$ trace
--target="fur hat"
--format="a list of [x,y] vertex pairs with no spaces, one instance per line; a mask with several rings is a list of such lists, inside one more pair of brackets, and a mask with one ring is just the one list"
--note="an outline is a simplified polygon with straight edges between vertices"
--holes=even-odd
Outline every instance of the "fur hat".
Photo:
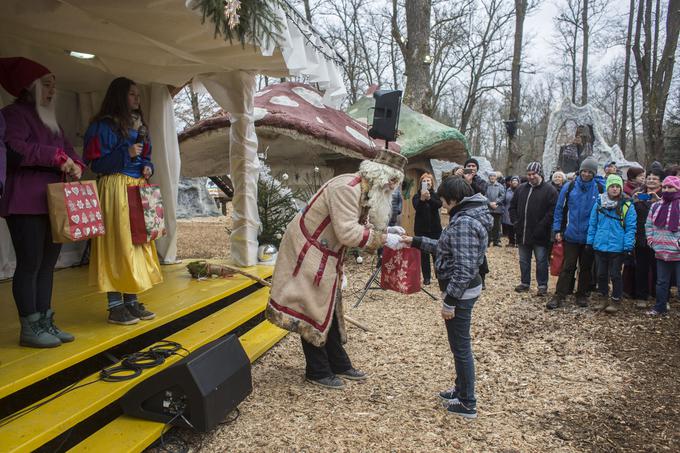
[[52,74],[50,70],[38,63],[23,57],[13,57],[9,58],[0,58],[0,85],[10,94],[15,97],[19,97],[22,91],[29,88],[34,81],[48,74]]
[[598,170],[598,164],[597,162],[594,158],[590,157],[586,157],[588,158],[584,159],[580,166],[579,172],[584,171],[588,171],[596,175]]
[[407,158],[399,153],[389,150],[381,149],[373,160],[373,162],[382,164],[403,172],[407,162]]

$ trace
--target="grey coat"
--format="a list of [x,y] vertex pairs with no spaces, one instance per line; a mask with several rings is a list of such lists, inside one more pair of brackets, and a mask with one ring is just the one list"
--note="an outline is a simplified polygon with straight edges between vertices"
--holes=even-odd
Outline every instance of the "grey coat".
[[497,182],[493,184],[488,184],[486,191],[486,198],[491,202],[496,202],[497,204],[496,209],[490,209],[491,214],[499,214],[499,215],[503,213],[503,206],[505,198],[505,193],[506,191],[503,185]]

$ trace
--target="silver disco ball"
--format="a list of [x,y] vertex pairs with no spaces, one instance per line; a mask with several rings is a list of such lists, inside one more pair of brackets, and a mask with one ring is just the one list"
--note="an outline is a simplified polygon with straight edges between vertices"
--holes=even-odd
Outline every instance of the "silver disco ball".
[[257,255],[259,262],[266,262],[275,261],[278,251],[277,247],[272,244],[263,244],[258,247]]

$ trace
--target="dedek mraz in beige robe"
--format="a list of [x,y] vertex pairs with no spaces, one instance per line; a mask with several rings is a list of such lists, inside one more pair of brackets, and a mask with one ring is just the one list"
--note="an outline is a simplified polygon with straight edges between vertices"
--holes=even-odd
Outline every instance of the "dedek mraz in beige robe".
[[369,189],[366,182],[357,174],[344,174],[330,180],[317,192],[303,211],[297,214],[288,226],[282,240],[272,281],[272,286],[266,313],[267,319],[281,328],[298,333],[307,341],[317,346],[324,346],[335,310],[342,341],[346,341],[341,299],[339,293],[345,252],[347,248],[358,247],[374,250],[381,246],[381,232],[373,229],[367,222],[366,195]]

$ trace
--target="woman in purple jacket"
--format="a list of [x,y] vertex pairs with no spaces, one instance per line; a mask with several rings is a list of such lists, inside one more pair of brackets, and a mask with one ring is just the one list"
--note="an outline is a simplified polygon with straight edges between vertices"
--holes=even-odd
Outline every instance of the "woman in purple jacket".
[[6,128],[4,118],[0,111],[0,198],[3,192],[5,183],[6,175],[6,147],[4,143],[5,132]]
[[8,93],[16,97],[15,102],[2,110],[6,126],[4,139],[7,149],[7,174],[0,203],[0,215],[6,219],[16,256],[16,265],[12,288],[21,323],[20,344],[24,346],[42,348],[59,346],[64,342],[74,341],[74,337],[54,325],[54,313],[51,308],[53,273],[62,245],[52,242],[46,195],[47,184],[61,182],[66,174],[79,180],[84,166],[57,123],[54,109],[55,77],[47,68],[33,61],[20,57],[16,58],[0,58],[0,83]]

